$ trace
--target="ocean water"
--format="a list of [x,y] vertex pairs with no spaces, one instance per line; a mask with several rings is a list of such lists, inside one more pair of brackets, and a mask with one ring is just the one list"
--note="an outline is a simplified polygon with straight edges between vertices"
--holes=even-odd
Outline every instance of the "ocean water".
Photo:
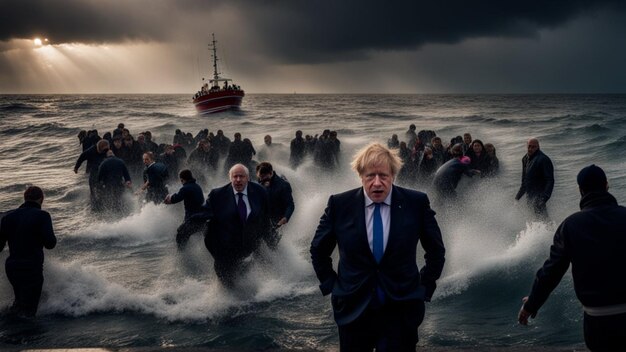
[[[47,196],[43,207],[51,213],[59,245],[46,253],[44,292],[36,322],[13,321],[0,314],[0,347],[197,346],[242,349],[337,349],[338,338],[328,297],[321,297],[307,251],[325,203],[330,195],[359,185],[359,180],[347,165],[355,150],[372,141],[384,142],[395,132],[401,137],[412,122],[420,129],[432,129],[446,141],[465,132],[496,146],[502,172],[490,183],[475,179],[464,179],[457,190],[464,196],[453,209],[438,215],[447,249],[447,261],[433,301],[427,304],[426,318],[420,329],[420,346],[582,346],[582,309],[573,292],[571,278],[568,273],[531,325],[525,328],[515,323],[522,297],[528,294],[534,274],[548,256],[552,235],[559,222],[578,209],[579,198],[575,178],[579,169],[594,162],[606,170],[611,190],[621,204],[626,203],[626,95],[247,95],[241,111],[205,116],[196,115],[188,95],[0,95],[0,212],[19,206],[26,184],[43,186]],[[130,216],[114,220],[89,211],[89,190],[83,166],[77,175],[71,171],[81,149],[76,136],[81,129],[113,130],[120,121],[134,134],[151,129],[156,143],[171,143],[176,128],[196,134],[200,129],[222,130],[230,137],[239,131],[259,149],[266,133],[283,146],[285,154],[272,160],[276,170],[290,179],[297,207],[276,254],[263,249],[264,256],[241,281],[241,292],[231,293],[219,286],[201,236],[194,235],[186,249],[178,252],[173,237],[183,215],[182,205],[137,206]],[[539,137],[542,150],[554,160],[556,183],[548,208],[552,221],[533,222],[524,202],[513,201],[521,178],[521,161],[528,137]],[[306,134],[320,133],[326,128],[337,130],[342,143],[341,166],[333,175],[320,174],[310,161],[294,171],[288,167],[288,144],[298,128]],[[4,273],[0,277],[0,311],[10,306],[14,295]],[[211,177],[202,186],[205,191],[226,184],[226,177]],[[8,256],[7,249],[0,254],[1,262]]]

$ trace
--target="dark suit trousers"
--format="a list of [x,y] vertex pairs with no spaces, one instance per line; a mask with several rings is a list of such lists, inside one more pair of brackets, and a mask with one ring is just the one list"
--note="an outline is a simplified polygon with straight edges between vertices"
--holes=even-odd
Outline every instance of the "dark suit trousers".
[[7,261],[5,269],[9,281],[13,287],[15,298],[13,305],[11,308],[11,312],[22,315],[31,316],[35,316],[38,306],[42,290],[43,280],[43,270],[41,264],[34,264],[31,266],[22,264],[16,265]]
[[372,303],[354,322],[338,327],[340,340],[340,352],[362,352],[375,350],[379,352],[402,352],[409,351],[414,352],[418,339],[417,329],[423,320],[425,307],[423,301],[414,300],[410,301],[395,302],[389,301],[382,306],[377,307]]
[[198,232],[203,232],[206,225],[206,220],[202,218],[189,218],[184,221],[177,229],[176,241],[179,248],[183,248],[187,243],[191,235]]

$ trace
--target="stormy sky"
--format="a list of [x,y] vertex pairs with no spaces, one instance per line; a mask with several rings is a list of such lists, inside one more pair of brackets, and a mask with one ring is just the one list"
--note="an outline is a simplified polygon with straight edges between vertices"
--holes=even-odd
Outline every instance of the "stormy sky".
[[[335,0],[331,1],[261,0],[1,0],[0,5],[0,93],[193,93],[210,73],[207,45],[211,32],[217,35],[221,71],[251,93],[626,93],[626,39],[626,6],[623,1],[530,0],[522,1],[409,1]],[[42,46],[34,42],[35,37],[42,40]]]

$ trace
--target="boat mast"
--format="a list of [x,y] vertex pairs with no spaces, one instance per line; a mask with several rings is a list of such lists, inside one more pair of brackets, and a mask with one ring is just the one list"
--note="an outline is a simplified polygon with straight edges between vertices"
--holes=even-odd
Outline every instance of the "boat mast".
[[212,33],[212,43],[211,48],[213,52],[212,56],[213,60],[214,76],[213,80],[214,85],[218,85],[219,76],[218,74],[217,63],[218,59],[217,57],[216,42],[214,33]]

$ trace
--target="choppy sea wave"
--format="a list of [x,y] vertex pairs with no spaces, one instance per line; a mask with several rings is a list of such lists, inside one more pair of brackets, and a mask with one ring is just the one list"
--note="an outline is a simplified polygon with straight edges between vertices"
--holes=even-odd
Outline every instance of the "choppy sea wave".
[[[466,132],[496,147],[503,173],[491,183],[466,178],[458,188],[464,199],[448,208],[436,209],[447,249],[446,266],[433,302],[427,305],[426,319],[420,329],[421,346],[479,346],[526,345],[569,346],[582,344],[581,310],[573,293],[571,279],[567,276],[528,330],[514,323],[521,298],[528,293],[534,274],[546,258],[556,224],[579,206],[574,176],[581,167],[595,162],[607,171],[611,190],[621,203],[626,203],[625,156],[626,96],[508,95],[247,95],[241,111],[197,117],[187,95],[112,95],[0,96],[0,213],[19,205],[22,191],[29,184],[43,185],[47,195],[44,207],[51,213],[59,241],[56,249],[46,252],[44,294],[40,307],[40,317],[35,327],[0,318],[0,347],[20,345],[29,347],[140,346],[196,346],[242,348],[328,349],[337,347],[338,338],[328,298],[320,295],[308,255],[309,244],[329,195],[360,185],[348,164],[355,150],[372,141],[385,142],[395,132],[402,140],[409,124],[435,131],[444,141]],[[71,172],[80,149],[76,136],[79,130],[96,128],[102,133],[113,130],[122,121],[132,133],[151,130],[157,143],[171,143],[175,128],[194,134],[202,129],[223,130],[228,137],[239,131],[260,149],[267,133],[282,150],[282,157],[272,161],[278,172],[286,176],[295,191],[296,211],[286,227],[277,253],[263,249],[263,259],[256,259],[251,271],[240,280],[238,293],[226,292],[216,281],[211,257],[205,250],[200,236],[193,236],[185,251],[177,251],[173,236],[183,216],[182,206],[144,205],[135,199],[133,214],[123,218],[103,217],[90,211],[86,174]],[[539,137],[543,151],[553,159],[557,183],[548,207],[553,222],[533,222],[524,204],[512,200],[519,186],[522,157],[528,137]],[[326,129],[337,130],[342,143],[341,166],[333,175],[320,174],[310,160],[295,171],[287,166],[288,145],[297,129],[314,136]],[[0,310],[11,305],[12,290],[4,275],[0,279]],[[202,186],[205,191],[227,183],[223,174],[206,178]]]

